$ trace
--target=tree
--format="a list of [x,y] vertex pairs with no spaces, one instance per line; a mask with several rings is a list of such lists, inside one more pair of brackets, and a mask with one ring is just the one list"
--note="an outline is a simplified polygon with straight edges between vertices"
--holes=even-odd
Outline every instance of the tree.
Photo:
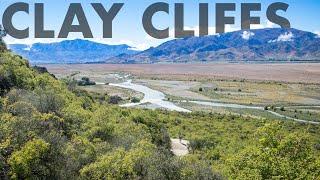
[[229,160],[230,166],[230,170],[229,172],[232,179],[304,179],[314,179],[320,176],[320,165],[317,160],[313,155],[312,146],[310,139],[307,135],[293,133],[289,134],[280,134],[281,126],[274,122],[273,124],[268,124],[257,131],[256,134],[258,141],[257,145],[247,147],[238,154]]
[[79,82],[78,80],[78,85],[81,86],[88,86],[95,85],[97,84],[93,81],[92,81],[87,77],[82,77],[82,78]]
[[133,97],[131,100],[132,103],[139,103],[140,101],[140,99],[136,97]]
[[6,31],[5,31],[1,25],[0,26],[0,39],[1,39],[7,35]]
[[141,173],[142,168],[144,168],[144,163],[143,165],[142,160],[148,157],[152,154],[155,149],[155,145],[143,140],[138,143],[134,145],[132,149],[127,152],[124,149],[120,148],[111,153],[107,154],[102,157],[97,161],[85,167],[80,171],[82,178],[87,179],[128,179],[136,179]]
[[3,36],[4,38],[7,34],[5,30],[3,29],[1,25],[0,26],[0,52],[3,52],[7,50],[6,46],[3,40]]

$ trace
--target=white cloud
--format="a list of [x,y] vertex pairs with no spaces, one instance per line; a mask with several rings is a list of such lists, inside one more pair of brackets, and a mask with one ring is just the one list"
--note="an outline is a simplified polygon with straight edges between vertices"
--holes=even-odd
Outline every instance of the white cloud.
[[138,44],[131,48],[130,49],[130,50],[141,51],[145,50],[149,48],[151,48],[149,47],[151,46],[146,43],[140,43],[142,44]]
[[30,51],[33,45],[31,45],[33,44],[29,45],[25,48],[22,50],[29,51]]
[[251,25],[251,29],[258,29],[271,28],[275,28],[279,26],[275,24],[268,20],[263,24],[255,24]]
[[272,28],[279,27],[279,25],[277,25],[268,20],[267,19],[265,27],[268,28]]
[[7,36],[2,39],[7,43],[5,44],[22,44],[31,45],[35,43],[50,43],[63,41],[65,39],[52,38],[48,39],[50,38],[33,38],[21,39],[17,39],[10,37],[12,36],[7,35]]
[[242,35],[241,35],[243,39],[247,40],[251,39],[249,38],[255,35],[253,32],[247,31],[243,31]]
[[85,39],[87,40],[103,44],[113,45],[117,45],[124,44],[131,46],[135,43],[129,40],[115,40],[111,39],[99,38],[93,38],[91,39]]
[[252,24],[251,26],[250,24],[250,29],[261,29],[266,28],[266,25],[264,24]]
[[[226,34],[228,32],[232,32],[240,30],[240,28],[235,27],[231,25],[227,25],[229,24],[225,25],[225,30]],[[191,27],[187,26],[183,29],[188,30],[192,30],[194,31],[194,35],[198,37],[199,35],[199,26],[197,26]],[[174,28],[170,28],[169,33],[169,38],[165,40],[168,40],[166,41],[170,40],[175,39],[175,30]],[[220,34],[216,33],[216,27],[209,27],[208,30],[208,35],[218,35]],[[146,39],[150,40],[154,40],[156,39],[152,37],[148,35],[147,34]]]
[[314,33],[317,35],[316,38],[320,38],[320,31],[315,31]]
[[273,40],[270,40],[269,43],[280,42],[284,42],[293,41],[294,35],[292,32],[287,32],[285,33],[280,35],[277,39]]
[[[194,26],[196,27],[185,27],[185,30],[193,30],[195,34],[195,36],[197,36],[198,38],[199,34],[199,26]],[[209,27],[208,30],[208,35],[215,35],[216,29],[215,27]],[[169,32],[169,37],[173,39],[175,35],[175,29],[173,28],[171,28]]]

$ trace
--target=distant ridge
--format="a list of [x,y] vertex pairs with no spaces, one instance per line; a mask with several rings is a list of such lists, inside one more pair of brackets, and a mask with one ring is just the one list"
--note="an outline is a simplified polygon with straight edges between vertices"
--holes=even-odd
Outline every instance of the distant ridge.
[[122,45],[108,45],[94,42],[86,40],[77,39],[75,40],[68,40],[60,42],[52,43],[36,43],[32,45],[16,44],[9,45],[9,48],[14,52],[30,60],[30,62],[35,64],[42,63],[92,63],[103,62],[107,59],[121,54],[125,54],[129,55],[138,52],[130,49],[133,49],[129,46],[124,44]]
[[177,39],[166,42],[157,47],[153,48],[131,55],[121,55],[107,59],[106,59],[105,63],[181,63],[204,62],[215,62],[219,61],[228,62],[233,62],[254,61],[258,62],[263,61],[295,61],[320,62],[320,40],[319,36],[313,33],[303,31],[295,29],[289,29],[274,28],[270,29],[264,29],[245,31],[239,31],[216,35],[201,37],[192,37],[181,39]]
[[246,31],[239,31],[216,35],[200,37],[192,37],[172,40],[155,47],[140,52],[132,50],[133,48],[127,45],[108,45],[80,39],[63,41],[56,43],[36,43],[31,46],[22,44],[14,44],[9,46],[12,51],[30,60],[32,64],[47,63],[102,63],[123,64],[148,63],[146,64],[159,63],[178,63],[219,62],[245,62],[243,61],[257,62],[320,62],[320,36],[313,33],[294,29],[268,28],[270,29],[262,29]]

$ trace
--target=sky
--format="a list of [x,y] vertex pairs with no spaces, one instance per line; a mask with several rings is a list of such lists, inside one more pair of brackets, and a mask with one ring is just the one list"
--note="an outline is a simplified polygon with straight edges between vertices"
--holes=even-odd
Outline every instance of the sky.
[[[9,36],[5,38],[6,43],[11,44],[21,43],[22,44],[32,44],[38,42],[47,43],[61,41],[67,39],[60,39],[56,38],[50,39],[34,39],[34,3],[44,3],[45,29],[54,30],[57,37],[70,3],[81,3],[84,10],[94,37],[93,39],[87,39],[94,41],[107,44],[127,44],[138,50],[143,50],[152,46],[156,46],[166,41],[173,39],[174,15],[174,3],[184,3],[185,9],[185,28],[190,29],[197,30],[199,19],[199,3],[209,3],[209,34],[215,34],[215,7],[216,3],[236,3],[236,12],[226,12],[226,16],[235,16],[235,25],[227,25],[226,30],[227,32],[239,30],[241,21],[240,14],[241,3],[261,3],[262,9],[260,12],[252,12],[251,16],[259,16],[261,19],[261,25],[255,25],[251,27],[254,29],[273,27],[277,27],[277,25],[270,23],[266,17],[266,10],[271,3],[276,2],[284,2],[290,5],[286,13],[279,11],[278,14],[286,18],[290,21],[292,28],[303,30],[320,34],[320,0],[227,0],[148,0],[56,0],[0,0],[0,15],[2,20],[2,14],[8,6],[16,2],[27,2],[30,6],[30,13],[28,14],[21,12],[17,13],[13,18],[13,24],[19,29],[24,29],[30,26],[30,38],[24,39],[15,39]],[[155,39],[149,36],[143,28],[142,21],[143,14],[147,7],[156,2],[164,2],[169,3],[170,7],[169,15],[162,12],[156,14],[153,18],[154,25],[159,29],[169,27],[170,29],[170,38],[162,40]],[[107,10],[111,7],[113,3],[125,3],[113,22],[113,37],[109,39],[102,38],[103,29],[101,20],[90,4],[94,2],[97,3],[102,3]],[[68,39],[72,39],[83,38],[82,33],[70,33]],[[77,24],[76,19],[73,24]]]

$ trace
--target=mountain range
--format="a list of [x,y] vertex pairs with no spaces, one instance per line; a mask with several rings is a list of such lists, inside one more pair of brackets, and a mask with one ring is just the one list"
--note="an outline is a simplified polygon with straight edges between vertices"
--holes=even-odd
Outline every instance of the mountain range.
[[320,37],[316,34],[295,29],[290,29],[273,28],[269,29],[264,29],[245,31],[238,31],[215,35],[199,37],[190,37],[168,41],[156,47],[150,48],[144,51],[133,51],[131,47],[127,45],[106,45],[84,40],[75,40],[49,44],[35,44],[31,46],[21,45],[10,45],[10,48],[15,52],[29,59],[34,63],[38,62],[55,63],[91,63],[98,62],[118,64],[131,63],[181,63],[204,62],[219,62],[266,61],[312,61],[320,62]]
[[177,39],[164,43],[157,47],[153,48],[131,55],[120,55],[106,60],[107,63],[179,63],[202,62],[207,62],[226,61],[230,62],[249,61],[316,61],[320,62],[320,37],[313,33],[292,29],[271,28],[273,29],[264,29],[245,31],[239,31],[216,35],[200,37],[192,37],[181,39]]
[[69,40],[60,42],[52,43],[36,43],[32,45],[18,44],[12,44],[8,47],[14,52],[22,56],[27,59],[32,63],[36,64],[41,63],[94,63],[103,62],[107,59],[121,54],[125,54],[129,55],[138,52],[131,49],[133,48],[125,44],[121,45],[110,45],[98,43],[86,40],[77,39],[75,40]]

